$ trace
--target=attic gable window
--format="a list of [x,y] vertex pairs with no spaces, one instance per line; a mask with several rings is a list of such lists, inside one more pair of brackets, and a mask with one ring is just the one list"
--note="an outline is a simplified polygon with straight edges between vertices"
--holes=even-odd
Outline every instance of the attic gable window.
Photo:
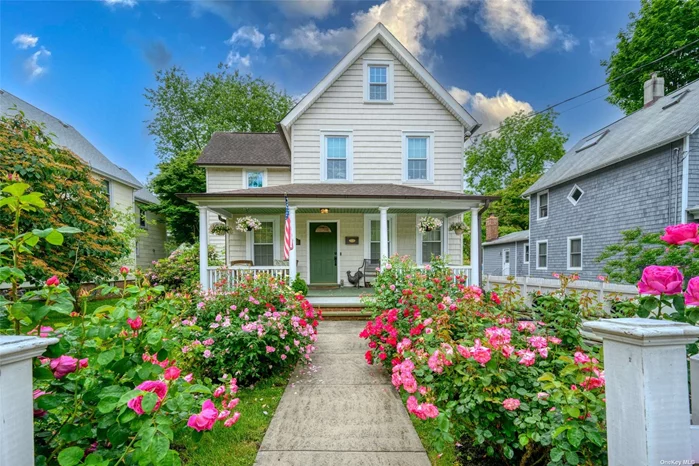
[[573,205],[577,205],[577,204],[582,196],[583,196],[584,192],[579,186],[575,185],[568,195],[568,199]]
[[364,100],[368,103],[392,103],[393,99],[393,62],[389,61],[364,59]]

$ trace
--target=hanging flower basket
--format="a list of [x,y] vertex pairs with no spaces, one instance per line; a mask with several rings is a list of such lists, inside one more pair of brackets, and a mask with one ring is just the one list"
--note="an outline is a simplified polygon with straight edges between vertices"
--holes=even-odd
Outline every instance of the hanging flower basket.
[[421,218],[418,224],[418,230],[421,232],[427,232],[432,231],[441,227],[442,226],[442,222],[440,219],[429,216]]
[[210,234],[223,236],[231,231],[230,227],[224,223],[220,222],[216,222],[211,225],[209,230]]
[[244,216],[246,217],[241,217],[236,220],[236,230],[243,232],[253,231],[257,230],[261,228],[261,222],[257,219],[253,217],[249,216]]
[[455,222],[451,224],[450,223],[449,230],[454,232],[458,235],[462,235],[467,228],[466,224],[463,222]]

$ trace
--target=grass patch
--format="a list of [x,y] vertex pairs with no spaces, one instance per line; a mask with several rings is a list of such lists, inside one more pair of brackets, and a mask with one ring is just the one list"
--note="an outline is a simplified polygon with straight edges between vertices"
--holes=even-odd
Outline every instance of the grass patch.
[[289,374],[261,381],[252,388],[240,388],[238,395],[240,402],[236,408],[241,414],[240,420],[232,428],[225,428],[221,423],[217,423],[212,433],[204,436],[200,442],[196,443],[188,439],[182,441],[184,449],[181,453],[182,460],[185,464],[193,466],[240,466],[253,464],[265,433],[269,425],[287,384]]
[[411,420],[433,466],[452,466],[460,464],[457,458],[455,445],[451,444],[446,445],[444,450],[441,455],[433,446],[431,440],[431,434],[436,428],[436,419],[421,420],[410,414]]

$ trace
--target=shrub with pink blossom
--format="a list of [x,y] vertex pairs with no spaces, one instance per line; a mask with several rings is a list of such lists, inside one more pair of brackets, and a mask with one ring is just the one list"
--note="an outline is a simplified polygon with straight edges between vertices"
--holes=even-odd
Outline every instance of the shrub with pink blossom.
[[310,361],[317,335],[316,328],[322,317],[302,294],[296,293],[284,282],[267,274],[250,275],[231,288],[219,289],[201,294],[191,314],[181,323],[191,329],[193,342],[183,347],[184,357],[194,359],[204,375],[211,376],[222,371],[229,372],[242,383],[248,384],[291,369],[299,360]]
[[[606,464],[604,380],[598,349],[586,346],[580,337],[559,336],[559,324],[552,320],[571,314],[562,321],[576,326],[580,321],[579,307],[570,306],[575,297],[564,293],[548,296],[540,309],[522,313],[522,304],[514,299],[515,293],[484,293],[479,287],[467,286],[465,277],[451,278],[443,263],[437,261],[428,269],[418,269],[408,258],[392,257],[390,267],[379,273],[375,283],[376,296],[367,301],[373,317],[359,336],[368,339],[367,363],[385,365],[391,373],[391,383],[403,396],[409,413],[420,420],[436,418],[436,428],[432,442],[438,449],[448,442],[480,446],[480,452],[498,459],[502,464],[521,465]],[[560,310],[553,313],[554,301]]]
[[[187,293],[193,293],[197,291],[200,285],[199,274],[199,248],[198,244],[190,245],[183,244],[176,249],[167,257],[153,262],[151,266],[146,272],[146,276],[153,284],[163,286],[166,291],[173,291]],[[208,263],[212,266],[222,265],[222,262],[213,246],[209,246],[209,252]]]

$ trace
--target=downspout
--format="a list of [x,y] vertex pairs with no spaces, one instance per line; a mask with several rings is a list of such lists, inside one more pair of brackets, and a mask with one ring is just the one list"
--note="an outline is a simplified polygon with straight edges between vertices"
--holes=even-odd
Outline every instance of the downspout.
[[479,253],[482,251],[482,220],[481,222],[482,215],[488,208],[492,200],[486,199],[482,208],[478,212],[478,248],[479,252],[478,256],[479,258],[477,266],[479,280],[478,283],[482,284],[482,268],[483,254]]
[[690,135],[685,135],[684,142],[682,164],[682,175],[681,208],[681,223],[687,223],[688,198],[689,182],[689,142]]

